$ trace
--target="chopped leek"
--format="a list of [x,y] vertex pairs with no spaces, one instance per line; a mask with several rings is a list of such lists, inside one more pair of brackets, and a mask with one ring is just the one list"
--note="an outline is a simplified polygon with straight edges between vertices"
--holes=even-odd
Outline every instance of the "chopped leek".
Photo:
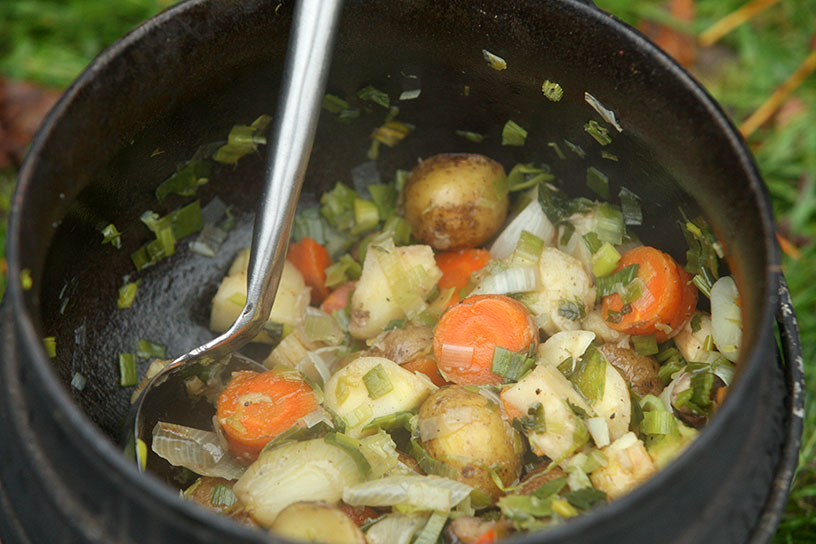
[[120,353],[118,358],[120,375],[120,385],[123,387],[134,386],[138,383],[138,379],[136,367],[136,362],[135,355],[131,353]]
[[106,225],[102,230],[103,239],[102,243],[104,244],[109,243],[116,248],[119,249],[121,248],[121,234],[113,223]]
[[629,284],[625,286],[623,290],[620,294],[622,302],[625,305],[630,304],[639,299],[644,295],[644,290],[651,296],[650,292],[643,281],[639,278],[635,278]]
[[383,429],[389,431],[391,431],[402,428],[407,428],[410,418],[414,415],[414,411],[400,411],[388,415],[375,418],[363,427],[363,432],[374,429]]
[[21,287],[25,292],[31,289],[33,285],[33,282],[30,269],[25,268],[20,271],[20,279]]
[[594,138],[600,145],[605,146],[611,143],[612,139],[608,134],[608,130],[604,127],[594,120],[590,120],[584,127],[584,130]]
[[237,500],[231,488],[223,485],[217,484],[213,489],[210,501],[213,506],[225,506],[227,507],[233,505]]
[[56,357],[56,340],[54,336],[44,337],[43,342],[46,352],[49,358],[53,358]]
[[600,250],[603,244],[596,232],[591,231],[582,237],[583,241],[591,255],[594,254]]
[[76,390],[81,392],[84,388],[87,382],[87,380],[82,373],[76,372],[72,377],[70,384]]
[[570,150],[581,158],[585,158],[586,154],[582,147],[571,142],[565,139],[564,141],[567,146]]
[[592,166],[587,169],[586,180],[587,187],[597,194],[605,200],[609,198],[609,181],[607,176]]
[[555,142],[549,142],[547,145],[553,149],[558,157],[562,160],[566,159],[566,157],[562,150],[561,150],[559,145]]
[[633,264],[627,266],[620,270],[614,273],[604,277],[598,278],[596,285],[597,295],[600,298],[610,295],[624,289],[637,277],[638,269],[638,264]]
[[211,224],[206,224],[195,241],[190,242],[190,250],[195,253],[209,257],[215,257],[219,248],[226,238],[228,234],[218,227]]
[[320,212],[326,219],[332,227],[342,230],[348,230],[353,226],[354,218],[353,211],[354,201],[357,197],[356,192],[341,182],[337,182],[334,188],[322,195]]
[[534,518],[540,518],[552,515],[552,497],[545,499],[540,499],[534,495],[526,495],[508,494],[498,500],[497,505],[504,516],[517,523],[529,522]]
[[535,365],[535,359],[527,356],[527,353],[521,353],[513,352],[497,345],[494,349],[491,367],[491,372],[504,377],[506,382],[516,382],[530,370]]
[[357,91],[358,98],[375,103],[385,108],[390,108],[390,100],[388,94],[375,88],[371,84]]
[[569,379],[591,404],[600,401],[604,394],[606,379],[605,379],[607,363],[602,353],[597,349],[592,346],[590,346],[578,362],[572,374]]
[[485,60],[492,69],[499,71],[505,70],[507,68],[507,64],[505,60],[501,57],[490,52],[483,48],[482,53]]
[[362,505],[378,507],[393,506],[407,506],[424,510],[447,511],[452,509],[463,500],[469,496],[473,488],[470,486],[451,479],[433,475],[415,475],[405,475],[391,476],[346,487],[343,491],[342,497],[344,502],[353,506]]
[[518,243],[512,257],[513,262],[527,265],[531,265],[537,263],[545,245],[544,240],[532,233],[526,230],[522,230]]
[[639,203],[640,198],[635,193],[624,187],[622,187],[618,194],[621,204],[621,210],[625,225],[630,226],[638,226],[642,224],[642,212]]
[[547,97],[550,101],[555,102],[560,101],[563,96],[563,90],[561,86],[556,82],[552,82],[548,80],[545,80],[542,85],[541,90],[545,97]]
[[130,308],[135,299],[141,280],[127,283],[119,288],[117,306],[120,309]]
[[440,537],[443,529],[448,518],[447,514],[438,511],[434,511],[429,518],[425,526],[418,532],[413,544],[436,544]]
[[540,282],[539,277],[539,269],[537,265],[526,265],[507,268],[484,278],[473,291],[472,294],[506,294],[526,292],[536,290],[539,286]]
[[266,115],[262,115],[249,126],[241,125],[237,125],[233,126],[229,133],[227,143],[218,149],[213,156],[213,160],[227,164],[236,164],[240,158],[257,150],[257,145],[266,145],[265,131],[271,121],[271,117]]
[[414,126],[400,121],[391,120],[386,122],[382,125],[374,130],[372,134],[372,138],[377,141],[390,147],[394,147],[414,130]]
[[355,462],[361,474],[368,475],[371,470],[371,466],[366,458],[360,451],[361,446],[360,441],[345,434],[335,432],[327,434],[323,439],[328,443],[343,449]]
[[394,389],[394,387],[381,364],[379,364],[363,375],[363,382],[368,392],[369,397],[374,400],[381,397]]
[[597,233],[598,237],[601,241],[609,242],[613,245],[618,245],[623,242],[625,230],[623,216],[620,210],[616,207],[606,202],[603,202],[596,206],[595,213],[593,230]]
[[578,321],[582,319],[586,316],[586,311],[584,303],[577,297],[573,301],[562,299],[559,303],[558,310],[558,315],[565,317],[567,319],[574,321]]
[[510,192],[514,192],[533,187],[542,182],[554,180],[555,176],[545,169],[535,167],[532,163],[517,163],[507,176],[507,180]]
[[512,120],[508,120],[504,126],[502,132],[502,145],[507,146],[524,146],[528,132]]
[[351,232],[356,235],[370,230],[377,226],[380,218],[376,204],[371,201],[359,198],[355,198],[353,202],[354,222]]
[[601,150],[601,156],[602,158],[616,162],[618,162],[619,159],[618,159],[617,155],[611,153],[605,150]]
[[614,272],[621,257],[620,253],[608,242],[603,242],[600,248],[592,254],[591,260],[593,269],[593,274],[597,277],[601,277],[606,276]]
[[643,419],[640,425],[640,432],[647,435],[662,435],[671,434],[677,431],[677,423],[672,413],[664,410],[643,411]]
[[674,345],[672,341],[659,347],[660,351],[654,356],[661,365],[658,375],[664,386],[668,384],[672,381],[674,375],[681,371],[685,368],[687,363],[683,358],[678,349]]
[[347,109],[349,105],[347,101],[334,95],[330,94],[325,94],[323,100],[322,105],[323,109],[335,114],[340,113],[342,110]]
[[164,358],[166,355],[166,347],[160,344],[144,339],[140,339],[137,345],[136,356],[141,359],[158,358]]
[[411,449],[411,453],[418,465],[425,473],[453,479],[457,478],[457,471],[449,465],[433,457],[423,448],[418,439],[412,437],[410,441]]
[[710,288],[718,278],[719,261],[718,244],[705,219],[700,217],[693,220],[685,219],[682,224],[684,237],[689,248],[686,253],[687,261],[685,270],[694,276],[693,282],[706,297],[710,297]]
[[348,254],[344,254],[338,261],[326,268],[325,272],[326,276],[325,285],[328,287],[333,288],[343,284],[351,280],[359,279],[362,271],[362,266]]
[[617,121],[614,112],[603,106],[600,101],[589,93],[585,91],[585,100],[602,118],[606,122],[615,127],[618,132],[622,132],[622,128]]
[[584,488],[568,492],[564,494],[564,498],[572,505],[582,511],[588,510],[607,501],[607,497],[605,493],[593,487],[584,487]]
[[461,130],[456,130],[455,134],[468,140],[475,143],[480,143],[485,140],[485,135],[476,132]]
[[421,94],[421,88],[417,88],[415,89],[411,89],[403,91],[400,95],[398,100],[403,101],[412,100],[418,98]]
[[714,383],[714,374],[705,371],[693,374],[691,378],[691,384],[689,388],[679,393],[673,404],[679,409],[685,408],[690,412],[696,415],[707,416],[709,410],[712,406],[711,393]]
[[369,184],[368,190],[377,209],[379,214],[379,218],[385,219],[393,216],[395,210],[397,205],[397,199],[398,195],[394,186],[390,184]]
[[632,336],[631,338],[635,351],[641,355],[656,355],[659,351],[655,335],[654,334],[646,336]]
[[532,494],[540,499],[546,499],[561,492],[561,491],[566,485],[567,481],[567,477],[560,477],[551,480],[545,483],[533,492]]
[[177,194],[183,196],[190,196],[194,195],[200,186],[204,185],[208,182],[211,175],[212,166],[211,162],[201,159],[191,161],[183,166],[159,185],[155,192],[156,199],[161,201],[171,194]]

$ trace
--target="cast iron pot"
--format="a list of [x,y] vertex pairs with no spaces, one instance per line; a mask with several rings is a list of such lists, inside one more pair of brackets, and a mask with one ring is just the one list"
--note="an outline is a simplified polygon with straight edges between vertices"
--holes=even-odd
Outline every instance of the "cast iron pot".
[[[101,55],[69,90],[42,126],[20,173],[8,236],[9,289],[4,306],[0,416],[0,538],[4,542],[262,542],[271,539],[177,498],[177,492],[124,459],[117,441],[131,391],[118,385],[117,354],[133,350],[140,337],[164,344],[174,356],[212,337],[206,327],[209,301],[236,250],[248,244],[250,219],[261,176],[261,156],[243,158],[236,167],[218,166],[196,197],[206,204],[216,195],[235,208],[238,224],[215,259],[190,253],[182,242],[174,256],[136,274],[128,255],[151,237],[138,218],[147,208],[163,213],[190,200],[174,196],[159,204],[153,195],[154,188],[202,145],[223,139],[233,124],[246,123],[273,109],[292,5],[261,0],[190,0],[147,22]],[[352,0],[346,5],[329,85],[331,94],[350,97],[369,83],[388,92],[394,102],[402,90],[422,87],[421,97],[400,103],[399,119],[416,125],[416,131],[394,149],[382,147],[377,166],[383,178],[436,152],[482,152],[509,166],[520,161],[547,162],[568,194],[585,194],[586,168],[594,166],[609,176],[612,196],[624,185],[642,197],[645,226],[637,230],[644,242],[666,249],[684,261],[679,210],[706,215],[726,248],[728,265],[738,281],[744,315],[744,346],[740,372],[723,407],[705,431],[677,461],[628,496],[551,531],[518,538],[518,542],[765,542],[772,534],[784,504],[797,453],[803,403],[801,359],[794,317],[779,269],[768,197],[747,149],[717,105],[683,70],[635,31],[580,0],[537,2]],[[366,160],[370,131],[381,123],[387,110],[371,105],[347,125],[328,114],[322,119],[303,198],[313,198],[339,181],[351,182],[350,169]],[[601,158],[599,145],[584,132],[583,125],[598,115],[583,101],[586,90],[614,110],[622,127],[606,150],[620,157],[618,163]],[[510,118],[530,132],[525,147],[501,147],[501,127]],[[116,310],[117,291],[126,276],[142,281],[135,304],[128,310]],[[122,233],[122,250],[101,243],[100,226],[113,222]],[[544,78],[559,82],[566,92],[559,103],[548,102],[539,91]],[[482,48],[508,59],[506,71],[491,70],[482,58]],[[460,129],[487,134],[484,144],[473,143],[454,135]],[[56,336],[57,356],[49,360],[41,342],[43,337]],[[82,392],[68,385],[78,372],[88,379]],[[774,335],[774,312],[780,317],[781,356]],[[584,159],[566,149],[566,139],[587,151]],[[567,158],[558,159],[548,142],[559,142]],[[23,290],[20,280],[29,272],[34,286]]]

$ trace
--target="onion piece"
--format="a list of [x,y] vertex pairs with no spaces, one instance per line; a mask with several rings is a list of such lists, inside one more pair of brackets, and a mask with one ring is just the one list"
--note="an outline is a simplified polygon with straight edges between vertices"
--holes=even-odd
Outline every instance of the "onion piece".
[[712,332],[713,340],[719,352],[729,360],[735,363],[739,357],[742,333],[742,321],[739,303],[739,294],[733,278],[729,276],[725,276],[718,279],[711,288],[710,298],[711,304]]
[[152,448],[155,453],[175,466],[182,466],[200,475],[224,478],[230,480],[238,479],[244,473],[244,468],[233,460],[219,439],[217,433],[165,422],[158,422],[153,430]]
[[544,240],[545,245],[552,245],[556,230],[545,214],[536,197],[530,203],[526,205],[516,217],[512,219],[498,236],[490,248],[489,252],[494,259],[503,259],[512,254],[517,245],[523,229]]

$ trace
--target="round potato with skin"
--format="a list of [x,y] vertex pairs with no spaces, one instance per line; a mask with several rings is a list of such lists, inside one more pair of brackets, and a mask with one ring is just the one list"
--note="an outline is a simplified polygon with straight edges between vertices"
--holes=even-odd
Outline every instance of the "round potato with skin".
[[437,250],[448,250],[479,247],[495,234],[505,221],[509,204],[505,169],[501,164],[483,155],[458,153],[435,155],[423,161],[411,171],[404,189],[404,208],[405,216],[411,226],[414,237]]
[[485,396],[463,386],[454,385],[442,388],[428,397],[420,407],[418,424],[421,443],[429,455],[453,468],[457,473],[457,480],[481,490],[494,502],[503,494],[491,478],[489,467],[495,471],[505,486],[513,485],[521,473],[524,447],[521,437],[502,416],[499,406]]
[[310,542],[320,542],[328,544],[366,544],[366,539],[364,534],[347,514],[338,508],[323,502],[296,502],[283,509],[270,527],[270,531],[279,536],[294,540]]
[[649,394],[657,396],[662,392],[663,388],[662,382],[658,374],[659,370],[659,365],[653,358],[638,354],[635,350],[619,347],[613,344],[604,344],[598,348],[610,364],[614,366],[622,375],[634,392],[641,396]]

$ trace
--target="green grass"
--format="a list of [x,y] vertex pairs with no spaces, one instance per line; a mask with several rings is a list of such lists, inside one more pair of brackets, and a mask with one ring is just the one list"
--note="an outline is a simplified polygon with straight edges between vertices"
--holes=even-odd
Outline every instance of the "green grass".
[[[786,125],[764,127],[748,139],[772,198],[775,215],[783,233],[803,249],[799,260],[786,257],[783,264],[800,322],[808,384],[808,406],[800,462],[785,516],[777,532],[775,543],[816,542],[816,410],[814,406],[816,375],[816,283],[812,279],[816,263],[816,76],[811,76],[794,94],[802,108]],[[98,52],[149,16],[172,4],[175,0],[0,0],[0,72],[9,78],[24,79],[55,88],[65,88]],[[809,41],[816,33],[816,0],[785,0],[733,32],[715,47],[721,62],[703,62],[693,71],[738,124],[770,95],[791,74],[809,52]],[[657,0],[595,0],[600,7],[635,25],[644,18],[697,33],[743,4],[747,0],[697,0],[697,18],[691,23],[681,23],[672,19]],[[0,171],[0,235],[4,233],[13,173]]]

